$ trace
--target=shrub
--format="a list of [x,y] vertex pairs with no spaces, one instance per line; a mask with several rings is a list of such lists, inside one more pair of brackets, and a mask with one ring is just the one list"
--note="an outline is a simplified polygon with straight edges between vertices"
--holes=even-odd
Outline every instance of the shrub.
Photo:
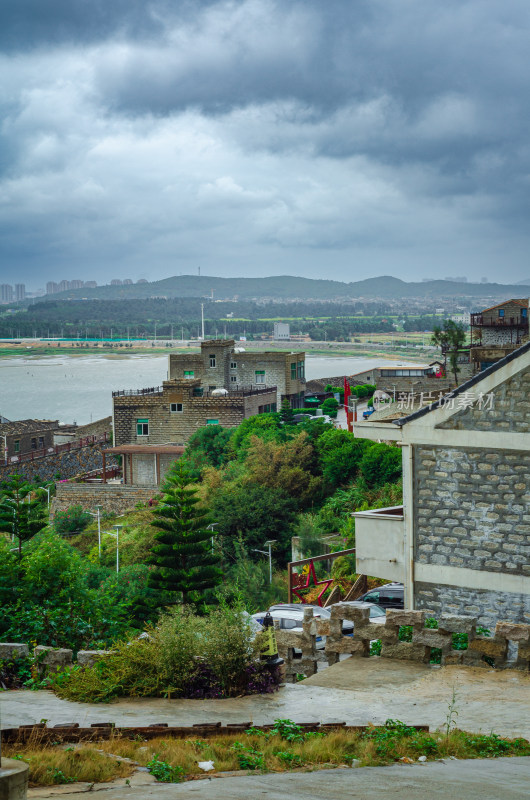
[[52,687],[60,697],[83,702],[106,702],[118,696],[147,697],[224,697],[273,690],[279,685],[280,675],[258,661],[258,645],[249,623],[240,610],[221,607],[202,617],[187,607],[181,606],[174,608],[162,616],[157,627],[148,627],[146,638],[118,642],[112,652],[93,666],[85,669],[75,667],[61,675]]
[[84,511],[81,505],[74,505],[65,510],[56,512],[54,519],[54,528],[57,533],[70,533],[84,530],[92,520],[91,516],[88,512]]

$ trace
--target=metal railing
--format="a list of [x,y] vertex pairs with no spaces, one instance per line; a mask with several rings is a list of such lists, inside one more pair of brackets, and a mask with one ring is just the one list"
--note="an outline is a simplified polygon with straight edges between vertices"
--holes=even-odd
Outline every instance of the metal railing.
[[52,446],[48,448],[35,449],[28,452],[16,454],[8,457],[4,464],[14,464],[31,461],[51,455],[56,455],[61,453],[76,450],[94,444],[107,442],[110,438],[109,434],[105,433],[102,435],[85,437],[75,441],[69,442],[59,445]]
[[482,314],[471,314],[471,325],[475,327],[517,327],[528,328],[528,317],[523,317],[522,315],[505,317],[486,317]]
[[163,387],[157,386],[159,387],[151,387],[140,389],[132,389],[120,390],[112,391],[112,397],[129,396],[154,395],[163,393]]

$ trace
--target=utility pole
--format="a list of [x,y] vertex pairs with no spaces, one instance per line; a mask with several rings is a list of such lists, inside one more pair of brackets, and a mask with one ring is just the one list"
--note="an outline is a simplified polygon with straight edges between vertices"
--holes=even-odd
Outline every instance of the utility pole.
[[205,336],[204,329],[204,303],[201,303],[201,317],[202,329],[201,327],[202,333],[202,340],[204,341]]

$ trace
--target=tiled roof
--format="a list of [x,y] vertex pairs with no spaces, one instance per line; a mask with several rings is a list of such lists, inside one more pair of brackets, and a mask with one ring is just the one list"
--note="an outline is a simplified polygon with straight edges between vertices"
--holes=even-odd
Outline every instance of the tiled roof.
[[36,433],[45,430],[54,429],[59,426],[58,420],[46,420],[26,419],[5,423],[0,425],[0,435],[5,436],[29,433]]
[[[488,376],[500,369],[507,364],[524,354],[530,351],[530,341],[529,341],[503,358],[493,364],[456,388],[447,394],[446,397],[455,397],[468,390],[472,387],[479,383]],[[442,401],[437,401],[427,406],[422,408],[407,416],[400,419],[393,420],[394,424],[401,426],[422,416],[440,407]]]
[[498,309],[510,304],[515,305],[522,307],[528,307],[529,303],[529,298],[520,298],[518,299],[512,299],[504,301],[503,302],[483,310],[482,312],[478,312],[483,314],[493,310]]

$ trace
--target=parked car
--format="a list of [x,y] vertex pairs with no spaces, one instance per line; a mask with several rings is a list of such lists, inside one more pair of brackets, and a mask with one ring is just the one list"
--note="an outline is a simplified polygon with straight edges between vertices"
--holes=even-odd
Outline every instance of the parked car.
[[[302,622],[302,615],[289,610],[270,610],[272,618],[279,621],[281,630],[287,630],[296,633],[303,633]],[[253,620],[263,626],[266,611],[253,614]],[[316,649],[325,649],[326,637],[316,636]],[[295,648],[294,651],[297,656],[301,651]]]
[[[330,619],[331,615],[329,608],[324,608],[314,604],[275,604],[270,607],[268,611],[283,611],[288,610],[298,615],[298,619],[302,620],[305,607],[306,608],[313,608],[313,616],[325,619]],[[344,621],[342,630],[344,635],[352,634],[353,628],[353,624],[348,620]]]
[[313,415],[308,417],[309,420],[320,420],[327,424],[334,424],[334,422],[332,418],[328,415],[323,414],[321,415]]
[[404,609],[404,585],[401,583],[393,582],[373,589],[367,592],[357,599],[360,601],[374,603],[384,609]]

